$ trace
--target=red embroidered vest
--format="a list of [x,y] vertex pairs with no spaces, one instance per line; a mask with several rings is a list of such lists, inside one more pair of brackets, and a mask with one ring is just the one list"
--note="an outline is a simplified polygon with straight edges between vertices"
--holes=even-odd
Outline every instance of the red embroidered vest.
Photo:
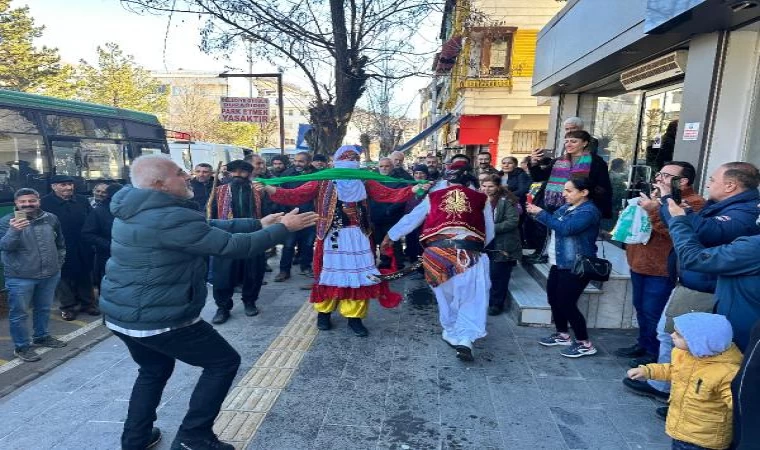
[[476,234],[481,240],[485,241],[485,221],[483,211],[487,201],[486,195],[472,189],[459,185],[455,185],[429,193],[430,210],[423,225],[420,240],[424,240],[448,228],[464,228]]

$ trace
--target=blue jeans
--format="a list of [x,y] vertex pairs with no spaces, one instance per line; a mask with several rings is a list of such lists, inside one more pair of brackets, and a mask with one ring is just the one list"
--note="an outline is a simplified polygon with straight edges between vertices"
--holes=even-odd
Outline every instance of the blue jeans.
[[33,308],[32,316],[33,321],[34,339],[42,338],[48,335],[48,325],[50,313],[60,276],[60,272],[48,278],[39,279],[19,278],[5,278],[5,285],[8,291],[9,312],[10,334],[14,344],[17,349],[31,345],[26,325],[29,307]]
[[[671,355],[673,348],[673,344],[671,335],[665,329],[667,317],[666,316],[665,311],[670,300],[669,298],[657,323],[656,332],[659,345],[659,349],[657,363],[671,363]],[[670,383],[665,381],[653,380],[648,380],[647,383],[652,387],[662,392],[666,393],[670,393]]]
[[682,441],[674,439],[673,438],[671,450],[710,450],[708,448]]
[[644,275],[632,271],[630,272],[633,291],[632,300],[637,316],[639,331],[638,344],[650,355],[655,356],[659,355],[659,343],[657,337],[657,325],[672,291],[675,286],[668,277]]
[[310,269],[312,264],[314,245],[316,234],[316,227],[312,226],[296,232],[291,232],[283,246],[280,263],[280,272],[286,273],[290,273],[295,253],[295,248],[297,244],[300,251],[300,268],[303,270]]

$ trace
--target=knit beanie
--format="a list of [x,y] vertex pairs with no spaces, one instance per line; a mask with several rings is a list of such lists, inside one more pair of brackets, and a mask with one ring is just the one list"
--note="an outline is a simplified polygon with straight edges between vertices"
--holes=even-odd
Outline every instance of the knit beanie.
[[733,337],[733,332],[730,322],[722,315],[699,312],[685,314],[674,318],[675,328],[681,336],[685,339],[690,353],[699,358],[713,356],[724,352],[730,347]]

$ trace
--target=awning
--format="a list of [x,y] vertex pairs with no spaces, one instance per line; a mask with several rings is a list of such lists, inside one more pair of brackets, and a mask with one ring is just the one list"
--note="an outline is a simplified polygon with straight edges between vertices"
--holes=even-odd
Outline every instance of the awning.
[[395,149],[397,151],[405,152],[424,139],[439,129],[444,125],[449,122],[454,118],[453,114],[449,113],[440,118],[436,121],[430,126],[424,130],[419,134],[404,144],[400,146]]
[[437,56],[436,66],[435,69],[437,73],[444,73],[450,71],[453,67],[459,54],[462,49],[462,43],[463,39],[462,36],[455,36],[446,41],[442,46],[441,51]]

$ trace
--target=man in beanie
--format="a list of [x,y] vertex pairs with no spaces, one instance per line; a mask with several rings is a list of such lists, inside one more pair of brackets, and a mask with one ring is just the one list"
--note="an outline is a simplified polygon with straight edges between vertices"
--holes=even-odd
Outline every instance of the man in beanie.
[[[228,320],[233,305],[232,297],[236,286],[242,285],[242,299],[246,316],[255,316],[259,313],[256,303],[262,286],[265,273],[266,259],[265,252],[254,257],[243,259],[233,259],[213,256],[211,265],[212,271],[213,297],[218,308],[212,320],[213,324],[222,324]],[[253,190],[250,178],[253,168],[252,164],[242,160],[234,160],[226,165],[232,177],[230,183],[216,187],[210,210],[210,218],[223,220],[243,218],[260,219],[269,214],[269,203],[264,193]]]
[[322,170],[328,167],[328,161],[329,163],[327,156],[326,156],[322,154],[318,154],[313,157],[311,165],[317,171]]
[[473,361],[472,345],[474,341],[486,335],[486,317],[490,292],[489,259],[483,250],[494,237],[494,226],[492,209],[486,195],[465,186],[471,176],[469,164],[461,160],[452,163],[445,172],[443,178],[446,184],[430,194],[422,202],[390,229],[383,243],[384,248],[422,225],[420,240],[424,248],[423,263],[426,279],[435,294],[439,308],[443,340],[456,350],[458,358],[465,361]]
[[731,382],[738,371],[743,355],[732,341],[733,335],[731,325],[723,315],[696,312],[674,317],[675,331],[671,334],[674,347],[670,363],[643,365],[628,371],[628,377],[636,380],[655,379],[671,381],[671,389],[666,424],[666,432],[673,440],[673,450],[712,449],[724,449],[730,446],[732,438],[732,407]]
[[75,193],[75,179],[66,175],[56,175],[51,178],[51,187],[53,192],[41,198],[40,204],[42,210],[52,213],[59,219],[63,232],[66,248],[66,257],[61,272],[61,278],[56,291],[56,296],[60,305],[61,315],[64,320],[69,321],[76,319],[77,313],[81,311],[97,317],[100,313],[95,301],[91,276],[94,258],[91,246],[86,243],[82,237],[82,230],[86,217],[93,211],[86,196]]
[[276,177],[283,176],[283,173],[287,170],[289,162],[288,157],[283,155],[276,155],[271,158],[271,173]]

